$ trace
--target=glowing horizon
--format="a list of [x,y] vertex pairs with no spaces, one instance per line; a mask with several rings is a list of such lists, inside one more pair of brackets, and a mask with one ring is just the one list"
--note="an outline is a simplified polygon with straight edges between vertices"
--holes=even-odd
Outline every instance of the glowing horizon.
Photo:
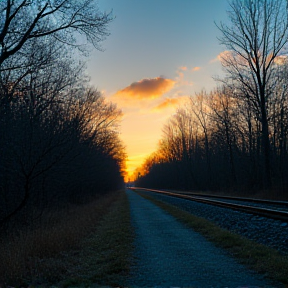
[[97,51],[92,52],[88,64],[87,71],[91,79],[91,83],[101,91],[107,100],[117,104],[123,113],[120,131],[120,136],[124,143],[128,157],[126,165],[126,172],[131,176],[136,168],[140,166],[148,156],[154,152],[161,137],[162,127],[167,120],[185,100],[187,96],[191,96],[205,88],[208,92],[217,85],[212,77],[221,73],[221,66],[219,60],[219,56],[223,50],[216,37],[218,32],[215,23],[226,19],[227,0],[214,1],[210,0],[196,1],[158,0],[156,4],[154,0],[139,1],[123,0],[98,0],[100,9],[108,11],[113,10],[116,17],[111,24],[111,34],[103,44],[104,50],[103,54]]
[[[119,90],[107,98],[118,105],[123,112],[123,117],[121,125],[121,138],[126,146],[126,150],[128,157],[126,164],[126,174],[125,181],[132,180],[134,171],[142,165],[146,158],[150,155],[157,149],[157,145],[160,140],[163,126],[168,119],[176,110],[180,106],[185,102],[189,95],[189,92],[193,84],[189,79],[194,73],[198,73],[201,67],[193,67],[189,69],[186,67],[179,67],[175,72],[175,79],[171,79],[160,77],[141,79]],[[211,63],[215,66],[215,60]]]

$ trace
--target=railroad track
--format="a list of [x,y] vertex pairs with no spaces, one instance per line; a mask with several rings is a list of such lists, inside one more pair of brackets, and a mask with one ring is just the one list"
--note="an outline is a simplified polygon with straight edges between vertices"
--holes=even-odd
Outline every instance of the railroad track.
[[201,195],[196,193],[186,192],[181,192],[179,191],[175,192],[160,190],[151,189],[136,187],[131,187],[132,190],[146,191],[163,194],[170,196],[203,203],[232,209],[234,210],[247,212],[253,214],[284,221],[288,222],[288,202],[276,201],[272,201],[266,200],[245,198],[235,197],[222,196],[210,195]]

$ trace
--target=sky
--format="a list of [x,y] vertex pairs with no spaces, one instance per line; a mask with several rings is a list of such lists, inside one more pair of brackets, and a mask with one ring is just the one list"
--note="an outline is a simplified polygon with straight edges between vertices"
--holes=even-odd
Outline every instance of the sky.
[[228,0],[98,0],[98,5],[101,11],[112,11],[115,18],[109,25],[110,36],[102,44],[103,52],[97,51],[92,51],[89,57],[87,70],[93,85],[105,96],[107,100],[117,104],[123,113],[120,130],[120,136],[124,143],[128,157],[127,162],[127,172],[131,175],[136,168],[140,166],[149,155],[157,149],[157,145],[161,137],[163,125],[187,97],[192,96],[204,89],[209,91],[218,86],[213,77],[222,75],[222,70],[218,55],[226,49],[220,45],[217,39],[220,35],[215,23],[227,21]]

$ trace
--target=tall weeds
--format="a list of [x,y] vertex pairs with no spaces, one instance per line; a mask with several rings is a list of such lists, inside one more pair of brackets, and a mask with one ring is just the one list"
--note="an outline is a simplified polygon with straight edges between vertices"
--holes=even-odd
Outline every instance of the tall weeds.
[[99,222],[108,211],[111,206],[119,197],[120,193],[109,193],[93,202],[81,206],[71,207],[67,210],[45,215],[47,221],[43,221],[44,224],[39,228],[33,230],[29,229],[15,232],[10,232],[2,237],[0,241],[0,286],[11,285],[25,285],[25,282],[36,280],[40,281],[45,278],[56,278],[50,280],[57,281],[57,275],[61,275],[61,272],[65,273],[67,269],[65,262],[61,260],[70,251],[79,247],[85,238],[95,231]]

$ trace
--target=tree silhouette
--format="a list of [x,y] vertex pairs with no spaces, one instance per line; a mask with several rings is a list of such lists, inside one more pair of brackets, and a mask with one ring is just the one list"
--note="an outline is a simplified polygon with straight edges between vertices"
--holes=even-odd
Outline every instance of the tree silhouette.
[[228,15],[231,25],[229,26],[221,22],[218,27],[222,34],[219,40],[228,50],[222,57],[222,63],[227,75],[242,92],[241,95],[243,95],[251,101],[259,113],[261,128],[262,145],[264,161],[264,168],[263,173],[264,187],[271,188],[271,174],[270,151],[268,116],[267,106],[273,90],[272,75],[275,68],[275,58],[283,53],[284,48],[288,41],[288,30],[287,1],[281,0],[249,0],[245,1],[239,0],[234,0],[230,2],[230,9]]

